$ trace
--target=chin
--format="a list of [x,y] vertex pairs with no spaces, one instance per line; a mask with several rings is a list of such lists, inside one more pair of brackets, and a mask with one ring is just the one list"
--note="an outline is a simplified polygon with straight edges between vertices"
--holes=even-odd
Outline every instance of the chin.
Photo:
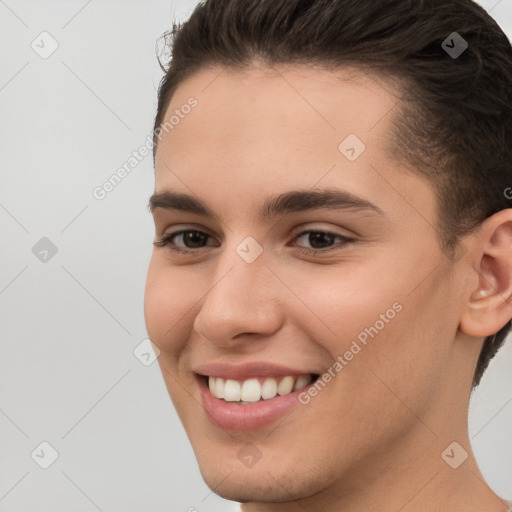
[[199,467],[202,477],[206,484],[214,493],[223,498],[231,501],[243,503],[255,502],[268,503],[277,503],[300,500],[316,494],[327,486],[322,481],[321,475],[313,475],[309,472],[281,459],[281,463],[269,459],[265,462],[264,457],[251,467],[245,467],[236,456],[232,458],[222,457],[217,454],[213,454],[207,459],[198,457]]
[[265,503],[269,502],[276,503],[296,500],[305,497],[296,495],[293,488],[289,490],[281,484],[269,474],[254,470],[255,471],[249,471],[247,475],[241,475],[240,472],[233,471],[224,475],[223,481],[216,472],[208,473],[201,472],[204,480],[207,485],[214,493],[223,498],[232,501],[243,503],[258,502]]

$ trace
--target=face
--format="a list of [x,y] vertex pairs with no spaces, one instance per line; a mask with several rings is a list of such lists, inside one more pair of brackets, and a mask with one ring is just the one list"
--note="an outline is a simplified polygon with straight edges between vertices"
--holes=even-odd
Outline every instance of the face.
[[[457,330],[459,310],[451,264],[440,249],[436,234],[436,206],[432,185],[395,162],[387,150],[391,116],[397,106],[398,94],[378,78],[340,71],[336,73],[283,65],[274,70],[254,67],[238,73],[221,68],[199,71],[179,86],[165,115],[166,120],[178,110],[179,121],[161,137],[156,158],[156,185],[152,205],[157,240],[147,276],[145,315],[149,337],[160,350],[159,362],[169,394],[191,442],[205,482],[220,495],[236,501],[286,501],[351,486],[362,472],[388,466],[406,443],[419,454],[433,439],[430,431],[418,427],[418,416],[430,425],[437,425],[439,404],[451,361],[449,342]],[[194,108],[183,108],[193,96]]]

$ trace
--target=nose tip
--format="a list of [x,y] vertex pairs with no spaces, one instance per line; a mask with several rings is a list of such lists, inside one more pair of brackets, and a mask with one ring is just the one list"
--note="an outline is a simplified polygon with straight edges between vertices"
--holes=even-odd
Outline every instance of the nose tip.
[[254,266],[242,262],[242,266],[234,269],[217,282],[206,294],[199,311],[194,321],[194,330],[209,341],[219,346],[233,346],[240,343],[249,336],[253,339],[259,335],[266,337],[278,330],[281,324],[280,309],[275,298],[278,296],[268,279],[262,279]]
[[200,323],[197,316],[196,319],[194,330],[201,336],[210,342],[220,347],[233,347],[242,343],[249,338],[253,339],[258,336],[267,337],[279,329],[280,323],[276,313],[266,309],[261,309],[257,307],[245,312],[238,309],[236,314],[230,313],[224,309],[221,313],[216,310],[211,310],[205,311],[202,309],[200,313]]

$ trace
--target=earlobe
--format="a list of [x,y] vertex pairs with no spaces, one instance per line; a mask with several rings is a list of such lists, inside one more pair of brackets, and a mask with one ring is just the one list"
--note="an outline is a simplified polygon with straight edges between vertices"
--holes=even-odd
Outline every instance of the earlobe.
[[472,252],[476,262],[475,270],[478,274],[477,287],[471,291],[467,301],[467,306],[461,318],[460,327],[462,332],[475,337],[484,337],[493,334],[503,327],[512,317],[512,208],[501,211],[487,219],[483,224],[473,245]]

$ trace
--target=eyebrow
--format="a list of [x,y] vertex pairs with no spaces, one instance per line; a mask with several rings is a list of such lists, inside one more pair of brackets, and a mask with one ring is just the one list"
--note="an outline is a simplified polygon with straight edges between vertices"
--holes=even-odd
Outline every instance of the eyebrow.
[[[325,189],[315,190],[296,190],[273,196],[267,199],[260,208],[259,215],[262,219],[271,219],[280,214],[318,209],[333,210],[344,210],[372,212],[384,215],[383,211],[377,206],[365,199],[346,191],[335,189]],[[147,205],[151,213],[157,209],[176,210],[214,218],[218,217],[208,205],[194,196],[169,190],[153,193]]]

